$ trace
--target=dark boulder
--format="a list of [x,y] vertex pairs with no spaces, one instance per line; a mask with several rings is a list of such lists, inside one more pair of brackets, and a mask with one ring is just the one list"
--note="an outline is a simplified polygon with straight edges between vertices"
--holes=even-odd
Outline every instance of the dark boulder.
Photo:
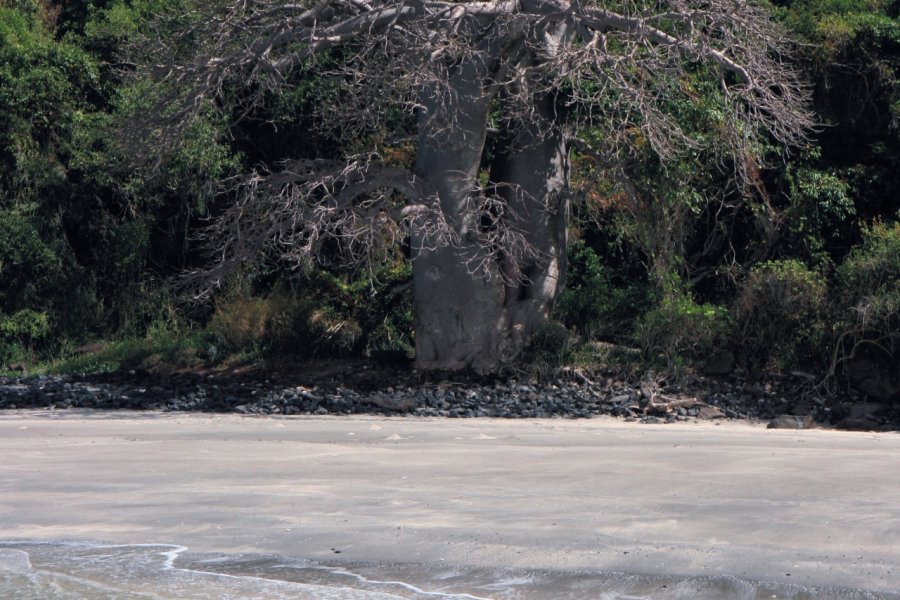
[[843,372],[855,389],[866,394],[870,398],[877,401],[891,403],[900,403],[900,362],[895,357],[882,352],[871,352],[866,355],[852,358],[844,363]]
[[725,350],[721,350],[710,356],[705,362],[701,370],[705,375],[716,376],[728,375],[734,371],[736,364],[736,360],[734,355],[731,351]]

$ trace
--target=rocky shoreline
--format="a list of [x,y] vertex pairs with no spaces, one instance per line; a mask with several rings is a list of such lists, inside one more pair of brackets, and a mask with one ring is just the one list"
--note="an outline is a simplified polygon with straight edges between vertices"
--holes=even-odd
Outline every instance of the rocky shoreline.
[[862,396],[822,399],[812,393],[808,382],[801,379],[779,379],[764,383],[750,383],[735,377],[722,378],[688,375],[673,381],[649,377],[639,381],[602,375],[571,372],[546,380],[506,378],[492,381],[467,378],[422,380],[414,371],[402,369],[385,371],[373,365],[354,364],[343,376],[331,372],[331,379],[286,377],[274,373],[243,376],[188,373],[168,374],[130,373],[82,378],[64,375],[11,378],[0,377],[0,409],[68,409],[72,408],[215,412],[266,415],[325,415],[380,414],[457,418],[488,417],[511,418],[588,418],[605,415],[646,423],[668,423],[697,419],[736,419],[768,422],[771,427],[802,428],[821,426],[863,430],[900,430],[900,406],[870,403]]

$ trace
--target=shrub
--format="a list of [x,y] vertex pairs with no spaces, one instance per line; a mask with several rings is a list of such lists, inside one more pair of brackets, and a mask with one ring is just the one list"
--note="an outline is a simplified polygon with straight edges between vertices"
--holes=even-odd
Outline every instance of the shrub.
[[801,365],[811,360],[820,361],[825,357],[825,323],[827,288],[825,278],[796,259],[766,262],[752,269],[740,288],[733,307],[737,343],[740,357],[749,368],[771,368],[782,369]]
[[289,298],[276,295],[280,300],[276,305],[270,323],[269,333],[271,341],[268,349],[269,353],[287,353],[305,356],[322,356],[337,357],[358,354],[360,341],[362,337],[362,329],[356,321],[337,314],[329,307],[312,307],[310,300]]
[[804,259],[813,264],[828,265],[831,261],[829,251],[835,252],[840,249],[848,232],[849,220],[857,214],[850,193],[849,184],[832,173],[805,167],[791,168],[787,170],[790,204],[783,214],[785,239],[787,254]]
[[408,355],[414,354],[414,341],[413,337],[414,323],[413,301],[412,288],[397,293],[396,298],[382,298],[380,303],[375,307],[376,319],[372,319],[371,329],[365,329],[367,353],[382,351],[395,351],[404,353]]
[[635,341],[645,358],[651,360],[660,358],[664,359],[668,368],[677,369],[687,361],[699,361],[714,353],[726,342],[730,327],[729,313],[725,307],[711,304],[698,304],[686,291],[678,291],[664,297],[658,306],[644,314],[637,322],[634,335]]
[[838,301],[842,307],[852,308],[857,314],[859,324],[866,327],[894,321],[900,317],[900,252],[900,222],[891,224],[877,223],[863,231],[863,243],[852,251],[837,271]]
[[613,338],[620,337],[639,312],[649,301],[646,287],[639,284],[626,284],[617,281],[614,271],[603,264],[597,253],[582,240],[577,240],[569,247],[568,256],[567,284],[555,309],[555,317],[568,328],[573,328],[586,339]]
[[52,249],[42,240],[35,224],[18,210],[0,210],[0,309],[10,312],[29,303],[38,301],[58,276],[59,261]]
[[209,329],[226,351],[259,353],[263,354],[288,353],[309,356],[316,354],[331,356],[341,356],[351,354],[355,349],[361,334],[359,326],[350,320],[337,318],[329,308],[317,308],[308,299],[293,297],[281,292],[275,292],[264,298],[239,296],[229,299],[218,306],[210,322]]
[[255,348],[262,342],[265,336],[269,310],[263,298],[237,298],[229,300],[222,304],[218,305],[209,326],[210,330],[226,350],[233,351],[249,348]]
[[839,318],[839,332],[842,338],[849,337],[854,344],[865,339],[878,343],[893,356],[897,355],[900,342],[900,222],[891,224],[877,223],[863,230],[863,240],[861,245],[853,249],[837,270],[835,302]]
[[322,307],[328,318],[336,323],[341,322],[352,323],[357,338],[354,342],[353,353],[368,354],[381,351],[396,351],[410,354],[414,347],[413,291],[411,285],[411,264],[404,260],[399,260],[394,264],[373,272],[337,274],[323,270],[310,274],[299,283],[308,297],[315,299],[315,306]]
[[571,364],[575,357],[576,344],[569,332],[561,323],[550,321],[540,328],[536,333],[531,342],[516,362],[529,376],[541,379],[558,375],[561,369]]
[[47,314],[27,309],[18,311],[10,316],[0,315],[0,364],[21,359],[36,344],[43,340],[50,333],[50,324]]

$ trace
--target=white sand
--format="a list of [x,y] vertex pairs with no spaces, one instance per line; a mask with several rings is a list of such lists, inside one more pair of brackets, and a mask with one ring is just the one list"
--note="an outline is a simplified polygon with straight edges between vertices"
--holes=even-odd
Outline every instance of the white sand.
[[889,591],[900,591],[900,434],[770,430],[742,423],[629,424],[616,420],[452,420],[366,417],[330,418],[66,411],[8,411],[0,415],[0,539],[75,539],[130,543],[175,543],[203,552],[264,552],[318,559],[365,560],[683,575],[732,575],[777,582]]

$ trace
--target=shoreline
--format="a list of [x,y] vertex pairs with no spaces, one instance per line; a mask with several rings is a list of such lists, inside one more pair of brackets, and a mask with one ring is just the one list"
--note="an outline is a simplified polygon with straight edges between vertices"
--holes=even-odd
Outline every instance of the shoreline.
[[547,380],[519,379],[476,380],[472,378],[421,380],[415,371],[377,368],[370,363],[349,363],[336,370],[307,368],[299,374],[255,373],[250,376],[191,373],[154,374],[140,373],[88,377],[48,376],[12,379],[0,377],[0,410],[42,409],[159,410],[169,412],[276,415],[399,415],[421,417],[534,419],[556,417],[586,420],[605,415],[650,424],[703,420],[760,421],[779,428],[802,429],[819,427],[871,431],[900,431],[900,404],[872,402],[859,395],[825,399],[815,396],[806,379],[774,379],[768,382],[748,382],[738,377],[707,377],[689,374],[670,380],[654,377],[639,379],[600,375],[590,379],[579,373]]
[[0,413],[0,452],[16,459],[0,468],[5,488],[0,510],[0,539],[98,539],[116,543],[178,543],[198,553],[263,553],[326,561],[454,564],[479,568],[638,573],[666,576],[733,576],[754,581],[892,592],[899,588],[900,481],[887,475],[900,471],[900,434],[766,429],[760,424],[694,421],[663,427],[602,417],[588,420],[431,419],[377,417],[256,416],[105,411],[17,411]]
[[[393,600],[498,600],[527,598],[531,600],[594,600],[598,597],[614,600],[679,600],[689,596],[693,600],[761,599],[784,598],[827,600],[899,600],[900,594],[837,586],[809,586],[743,578],[730,575],[680,576],[620,572],[490,568],[439,563],[401,563],[332,561],[313,561],[300,557],[269,554],[195,553],[188,547],[171,544],[111,544],[81,541],[23,540],[0,540],[0,573],[10,566],[31,581],[54,578],[84,582],[98,590],[116,589],[116,598],[128,597],[129,588],[174,593],[185,600],[215,594],[222,600],[241,600],[247,596],[264,600],[339,598]],[[90,566],[85,570],[84,558],[88,558]],[[105,564],[103,558],[113,558]]]

